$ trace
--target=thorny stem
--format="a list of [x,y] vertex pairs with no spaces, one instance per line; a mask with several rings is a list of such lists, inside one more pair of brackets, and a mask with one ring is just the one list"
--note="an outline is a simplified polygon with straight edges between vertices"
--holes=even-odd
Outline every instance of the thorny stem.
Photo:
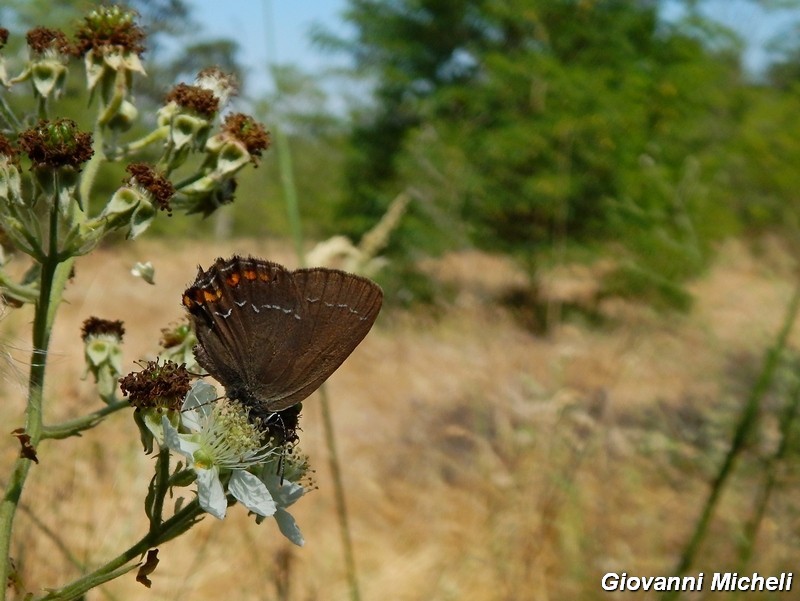
[[151,529],[156,527],[161,523],[162,519],[164,499],[168,488],[169,480],[170,453],[168,448],[165,447],[160,449],[157,459],[156,468],[156,473],[155,496],[152,514],[150,518],[151,524]]
[[[58,230],[57,226],[59,206],[54,198],[51,209],[49,239],[49,252],[42,264],[41,275],[41,286],[34,316],[31,363],[26,414],[25,432],[30,438],[30,444],[35,449],[42,438],[43,426],[42,416],[43,410],[42,406],[46,361],[55,310],[60,302],[64,284],[67,280],[63,276],[63,264],[59,266],[58,255]],[[9,565],[8,561],[13,523],[23,488],[32,463],[31,459],[20,456],[15,463],[3,499],[0,503],[0,559],[0,601],[5,599],[7,590],[5,586],[9,575]]]
[[82,577],[59,589],[53,590],[46,595],[38,599],[38,601],[70,601],[78,598],[88,591],[129,571],[135,567],[126,565],[131,561],[141,556],[149,550],[173,538],[182,531],[186,529],[203,511],[196,498],[169,519],[160,524],[152,525],[150,531],[137,542],[125,551],[93,572]]
[[122,400],[113,402],[107,406],[83,416],[54,425],[44,426],[42,432],[42,439],[62,439],[78,435],[83,431],[93,427],[106,416],[119,410],[130,407],[130,403],[126,400]]

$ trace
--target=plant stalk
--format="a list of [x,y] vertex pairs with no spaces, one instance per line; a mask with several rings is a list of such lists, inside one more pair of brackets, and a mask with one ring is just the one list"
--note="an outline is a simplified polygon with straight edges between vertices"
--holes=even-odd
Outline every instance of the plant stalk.
[[180,511],[157,527],[153,528],[134,545],[90,574],[84,576],[61,588],[50,591],[47,595],[40,597],[38,601],[70,601],[79,598],[88,591],[117,577],[134,568],[136,566],[126,566],[129,562],[142,555],[152,548],[171,539],[175,532],[185,528],[187,524],[196,518],[204,511],[199,507],[199,502],[195,499]]
[[[762,400],[769,389],[800,308],[800,285],[798,285],[791,300],[781,329],[772,348],[767,352],[760,374],[753,387],[740,416],[730,448],[712,484],[709,494],[690,540],[673,575],[684,576],[692,566],[706,534],[718,502],[729,478],[733,472],[736,462],[746,446],[746,442],[756,423]],[[680,597],[680,591],[674,590],[666,593],[661,597],[665,601],[670,601]]]

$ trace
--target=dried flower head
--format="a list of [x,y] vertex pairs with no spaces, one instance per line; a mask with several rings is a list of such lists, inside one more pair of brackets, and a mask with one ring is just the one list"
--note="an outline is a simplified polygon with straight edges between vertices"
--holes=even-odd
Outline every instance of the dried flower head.
[[226,73],[216,67],[210,67],[200,71],[197,76],[195,82],[195,86],[211,91],[218,100],[220,106],[226,105],[231,96],[237,95],[239,90],[238,82],[234,75]]
[[145,163],[132,163],[127,166],[126,171],[131,175],[124,182],[132,186],[138,186],[153,199],[154,203],[162,210],[171,216],[172,212],[170,201],[175,193],[175,189],[173,185],[169,180],[159,173],[151,166]]
[[38,56],[54,56],[59,55],[66,57],[72,54],[74,50],[67,37],[61,30],[42,27],[37,27],[26,33],[26,42],[33,55]]
[[107,320],[92,316],[84,321],[81,329],[82,335],[82,339],[85,343],[91,337],[107,335],[115,337],[118,341],[122,341],[125,331],[122,320]]
[[175,86],[167,95],[165,99],[167,103],[173,102],[186,111],[196,114],[205,118],[211,118],[216,114],[220,106],[219,98],[210,89],[181,83]]
[[252,162],[255,166],[263,151],[269,147],[270,143],[270,136],[262,124],[258,122],[248,115],[240,113],[230,114],[226,119],[222,127],[223,133],[239,141],[246,147],[247,151],[250,155]]
[[129,52],[141,56],[145,49],[143,42],[146,33],[136,24],[136,13],[116,6],[103,7],[92,11],[84,18],[84,22],[75,33],[76,40],[76,53],[82,57],[92,50],[100,54],[104,54],[110,51]]
[[132,372],[120,379],[120,388],[127,397],[131,405],[140,410],[151,409],[161,409],[179,411],[182,405],[183,400],[190,388],[190,382],[191,376],[184,366],[168,361],[162,364],[158,360],[147,362],[146,366],[139,372]]
[[36,94],[42,98],[59,97],[64,91],[66,84],[67,68],[66,64],[74,51],[72,46],[64,33],[59,30],[42,27],[38,27],[27,32],[26,38],[30,52],[30,59],[25,69],[17,76],[10,80],[6,79],[5,67],[0,74],[0,79],[4,85],[8,86],[30,80],[33,85]]
[[72,167],[77,169],[81,164],[89,160],[93,154],[91,134],[78,130],[76,123],[69,119],[61,119],[54,121],[41,120],[35,127],[19,133],[19,145],[26,153],[35,166],[60,167]]
[[[144,31],[135,23],[136,13],[116,6],[98,8],[90,13],[76,33],[76,55],[84,57],[88,90],[93,91],[99,89],[104,102],[109,103],[115,94],[129,92],[132,73],[145,73],[140,57],[144,50],[142,42],[145,37]],[[130,103],[123,102],[115,126],[123,130],[129,126],[133,116]],[[118,74],[124,74],[124,77],[118,79]]]
[[8,138],[1,134],[0,135],[0,157],[7,162],[19,166],[19,154],[17,149],[13,145]]

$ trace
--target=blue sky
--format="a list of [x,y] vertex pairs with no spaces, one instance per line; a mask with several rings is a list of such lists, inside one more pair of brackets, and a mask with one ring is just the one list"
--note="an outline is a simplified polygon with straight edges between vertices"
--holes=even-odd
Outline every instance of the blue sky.
[[248,94],[254,94],[264,90],[268,86],[264,67],[271,62],[297,64],[302,70],[315,72],[337,65],[346,64],[344,57],[327,55],[312,46],[309,37],[309,31],[314,22],[338,33],[347,32],[339,15],[347,7],[347,0],[229,0],[220,2],[208,0],[195,0],[190,2],[194,18],[199,21],[207,33],[214,37],[229,37],[238,41],[241,48],[240,59],[250,75]]
[[[329,67],[346,64],[345,56],[326,54],[310,45],[309,30],[314,22],[343,35],[348,32],[340,16],[347,6],[347,0],[229,0],[220,2],[209,0],[190,0],[195,19],[199,21],[208,34],[214,37],[230,37],[238,41],[241,47],[240,59],[250,74],[246,95],[256,95],[269,87],[265,66],[271,62],[295,64],[305,71],[317,72]],[[767,55],[763,48],[766,42],[790,22],[789,16],[798,12],[778,11],[767,14],[753,0],[712,0],[704,7],[712,16],[740,32],[750,43],[744,59],[747,68],[753,71],[764,65]],[[674,19],[679,2],[666,2],[665,14]],[[327,86],[329,93],[336,94],[335,88]]]

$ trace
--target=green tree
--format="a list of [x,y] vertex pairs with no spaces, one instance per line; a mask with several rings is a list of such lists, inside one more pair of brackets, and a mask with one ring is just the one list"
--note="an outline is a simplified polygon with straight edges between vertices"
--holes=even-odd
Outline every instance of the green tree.
[[[320,41],[349,51],[359,69],[369,69],[375,76],[375,105],[360,115],[353,132],[348,167],[349,196],[340,208],[355,233],[364,228],[400,188],[413,187],[421,200],[416,210],[438,210],[463,227],[448,227],[478,245],[513,253],[535,274],[538,257],[556,247],[614,245],[620,266],[647,277],[662,291],[704,266],[709,239],[729,229],[731,219],[707,188],[718,166],[714,157],[728,141],[735,126],[737,94],[741,84],[736,38],[723,28],[709,26],[692,10],[684,21],[671,25],[660,20],[658,2],[619,0],[466,0],[444,3],[428,0],[353,0],[345,16],[357,32],[352,43],[318,36]],[[427,217],[405,228],[415,248],[433,232],[423,226],[445,222]]]

